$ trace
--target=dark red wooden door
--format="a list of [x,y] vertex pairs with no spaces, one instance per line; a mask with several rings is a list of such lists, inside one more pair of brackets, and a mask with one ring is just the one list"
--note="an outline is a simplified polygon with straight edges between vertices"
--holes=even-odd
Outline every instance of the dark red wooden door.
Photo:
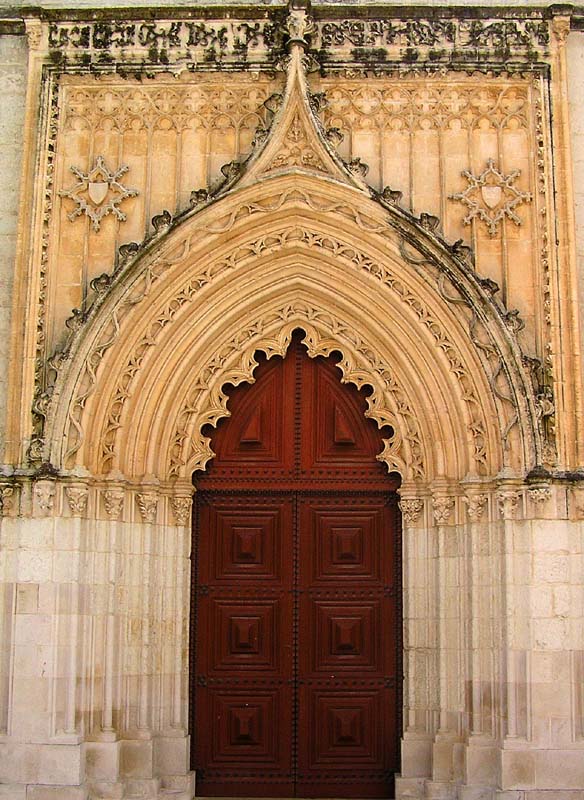
[[200,796],[341,797],[392,797],[393,775],[399,767],[401,645],[399,523],[395,482],[375,458],[381,449],[381,433],[365,416],[367,399],[352,386],[343,386],[333,358],[310,359],[299,339],[295,338],[285,359],[264,360],[256,370],[256,382],[229,390],[231,415],[211,437],[216,456],[207,472],[196,480],[192,657],[193,768],[197,770],[197,791]]

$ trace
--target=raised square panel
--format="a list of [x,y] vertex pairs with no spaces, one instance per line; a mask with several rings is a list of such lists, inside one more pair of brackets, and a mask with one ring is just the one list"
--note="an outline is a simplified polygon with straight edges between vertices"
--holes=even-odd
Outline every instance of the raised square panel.
[[278,735],[277,726],[279,722],[279,700],[278,691],[252,692],[254,693],[213,691],[210,696],[212,719],[216,720],[210,764],[231,763],[235,769],[239,763],[244,768],[248,768],[250,764],[260,762],[268,768],[276,766],[279,758]]
[[315,642],[313,652],[313,667],[315,671],[345,670],[376,671],[382,669],[381,655],[382,649],[381,610],[379,600],[349,602],[314,602],[312,610],[313,627],[315,635]]
[[383,696],[378,691],[355,692],[338,692],[315,690],[309,694],[312,721],[308,745],[309,769],[338,766],[356,769],[365,767],[382,768],[383,754],[383,731],[381,721]]
[[277,499],[267,507],[244,500],[230,503],[219,501],[207,507],[200,524],[205,527],[205,538],[210,546],[210,574],[206,576],[203,571],[200,576],[201,583],[253,581],[257,579],[279,581],[284,580],[283,571],[287,571],[287,566],[282,564],[282,552],[291,537],[291,499]]
[[222,600],[212,600],[210,606],[211,612],[209,634],[212,638],[214,658],[209,670],[231,670],[235,668],[253,670],[277,670],[279,666],[279,643],[281,604],[278,600],[270,600],[246,603],[245,605]]
[[304,572],[306,580],[310,583],[326,582],[337,583],[339,579],[363,582],[379,582],[386,556],[382,551],[384,527],[387,523],[383,503],[368,508],[346,505],[336,508],[314,505],[307,501],[302,508],[302,535],[306,550],[312,548],[310,577]]

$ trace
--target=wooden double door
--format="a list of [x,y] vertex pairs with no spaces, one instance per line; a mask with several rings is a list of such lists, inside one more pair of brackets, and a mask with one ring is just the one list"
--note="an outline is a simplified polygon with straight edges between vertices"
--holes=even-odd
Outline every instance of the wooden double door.
[[399,768],[401,645],[399,522],[394,482],[375,458],[381,449],[381,436],[376,426],[365,418],[366,398],[353,387],[343,386],[333,359],[310,359],[299,339],[295,338],[285,359],[274,357],[258,366],[255,383],[230,390],[230,416],[211,437],[216,457],[206,474],[196,481],[192,649],[193,767],[197,772],[198,796],[254,797],[393,797],[393,775]]

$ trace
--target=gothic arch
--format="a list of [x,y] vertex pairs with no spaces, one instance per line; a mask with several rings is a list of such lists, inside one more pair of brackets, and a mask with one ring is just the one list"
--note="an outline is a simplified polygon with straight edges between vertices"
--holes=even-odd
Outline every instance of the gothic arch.
[[390,423],[397,434],[385,447],[382,459],[407,480],[495,475],[505,468],[522,473],[538,463],[540,447],[533,392],[513,330],[513,318],[493,300],[491,285],[480,281],[459,250],[453,254],[430,226],[340,183],[298,172],[280,175],[232,191],[185,216],[178,224],[165,226],[141,251],[128,259],[98,293],[86,320],[76,331],[67,351],[58,356],[58,375],[47,419],[47,460],[60,469],[84,468],[96,476],[114,471],[136,479],[150,474],[161,480],[185,478],[192,468],[203,466],[212,454],[200,428],[227,413],[222,385],[253,379],[254,350],[283,354],[293,326],[304,327],[312,354],[340,350],[344,380],[373,386],[368,413],[381,424]]

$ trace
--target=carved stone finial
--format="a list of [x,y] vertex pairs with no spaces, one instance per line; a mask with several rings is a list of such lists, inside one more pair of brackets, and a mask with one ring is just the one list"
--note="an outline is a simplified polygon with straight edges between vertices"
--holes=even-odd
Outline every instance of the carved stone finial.
[[290,12],[283,26],[283,30],[289,37],[288,45],[298,44],[305,50],[309,45],[309,37],[318,30],[312,18],[308,13],[309,3],[291,2],[289,8]]

